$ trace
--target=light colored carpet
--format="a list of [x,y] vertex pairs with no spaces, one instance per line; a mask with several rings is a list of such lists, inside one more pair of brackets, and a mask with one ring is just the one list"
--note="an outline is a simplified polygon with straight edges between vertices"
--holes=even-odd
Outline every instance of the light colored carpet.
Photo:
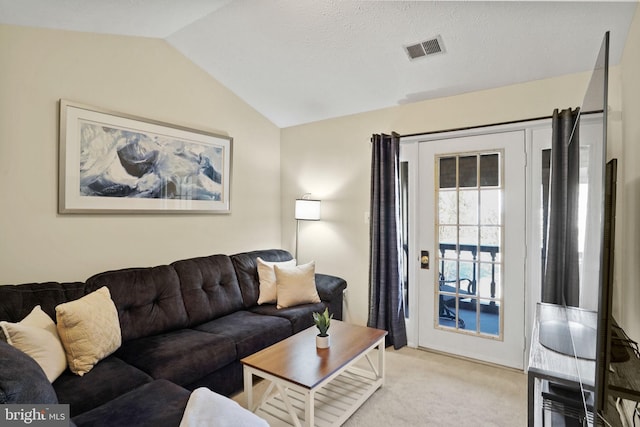
[[[446,426],[517,427],[526,425],[527,387],[525,373],[486,365],[420,350],[404,348],[398,351],[387,349],[385,386],[377,391],[344,425],[345,427],[400,426]],[[233,398],[244,406],[244,396],[243,392]],[[267,382],[263,382],[255,386],[260,387]]]

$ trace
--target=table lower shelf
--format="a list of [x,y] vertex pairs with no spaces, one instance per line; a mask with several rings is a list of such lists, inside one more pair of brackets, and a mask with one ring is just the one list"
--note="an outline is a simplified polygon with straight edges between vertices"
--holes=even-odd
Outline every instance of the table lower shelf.
[[[382,384],[382,378],[371,378],[371,373],[357,368],[350,368],[321,388],[315,391],[314,404],[314,425],[318,427],[341,426]],[[276,392],[261,405],[255,412],[259,416],[267,421],[273,427],[294,425],[285,403],[279,393]],[[288,398],[302,425],[305,423],[305,393],[289,388],[285,388]]]

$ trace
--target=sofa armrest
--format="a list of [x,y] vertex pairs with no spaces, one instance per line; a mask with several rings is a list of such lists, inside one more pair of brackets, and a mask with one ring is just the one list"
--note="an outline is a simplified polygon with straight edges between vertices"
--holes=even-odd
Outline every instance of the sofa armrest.
[[316,273],[315,278],[317,291],[322,301],[326,303],[329,309],[329,312],[333,314],[335,319],[339,320],[343,320],[343,292],[348,285],[344,279],[334,276],[324,274]]
[[58,404],[58,399],[52,385],[41,368],[34,359],[23,352],[0,340],[0,405],[9,404]]

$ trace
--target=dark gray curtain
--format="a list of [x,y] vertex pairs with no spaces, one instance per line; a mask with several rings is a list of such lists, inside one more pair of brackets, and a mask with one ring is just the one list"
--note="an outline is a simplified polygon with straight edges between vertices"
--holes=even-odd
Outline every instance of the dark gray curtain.
[[398,349],[407,344],[403,290],[402,291],[400,200],[399,159],[400,138],[397,133],[390,135],[373,135],[371,140],[372,146],[370,235],[370,257],[369,280],[370,289],[368,326],[387,330],[386,344]]
[[542,302],[574,306],[578,306],[580,294],[579,284],[578,221],[579,170],[580,163],[579,156],[579,109],[567,109],[560,112],[556,109],[553,114],[552,125],[551,174],[549,197],[547,242],[544,280],[542,290]]

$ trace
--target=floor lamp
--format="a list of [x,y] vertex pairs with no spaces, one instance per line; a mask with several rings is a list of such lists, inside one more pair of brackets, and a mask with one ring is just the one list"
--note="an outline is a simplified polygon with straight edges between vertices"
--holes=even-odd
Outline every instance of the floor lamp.
[[320,200],[315,200],[310,198],[311,194],[307,193],[295,201],[295,208],[296,230],[295,255],[296,261],[298,258],[298,246],[299,226],[301,220],[308,221],[315,221],[320,220]]

